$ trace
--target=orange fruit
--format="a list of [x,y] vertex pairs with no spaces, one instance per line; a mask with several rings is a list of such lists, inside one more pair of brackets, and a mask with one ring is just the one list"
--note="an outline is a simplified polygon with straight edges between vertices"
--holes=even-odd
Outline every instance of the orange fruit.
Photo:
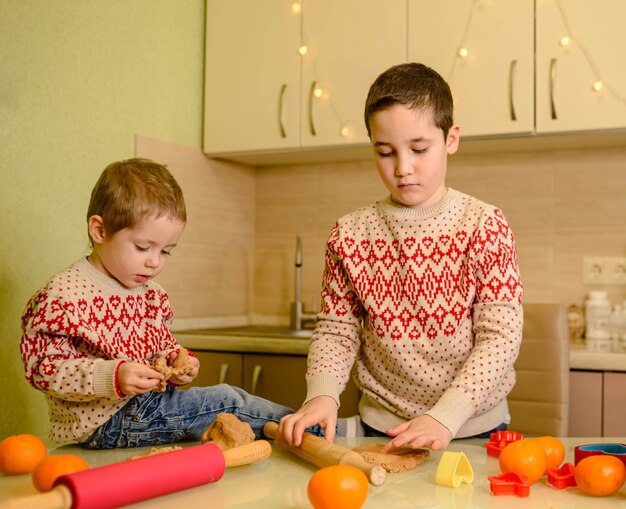
[[547,459],[546,454],[542,446],[531,440],[518,440],[507,445],[501,452],[499,459],[500,468],[502,473],[515,472],[526,477],[529,483],[533,483],[539,480],[544,474],[547,468]]
[[31,434],[21,434],[8,437],[0,442],[0,472],[7,474],[13,475],[29,473],[33,471],[38,463],[44,459],[47,455],[47,448],[41,439]]
[[539,444],[545,451],[547,459],[547,469],[551,469],[560,467],[565,457],[565,449],[563,443],[555,437],[549,436],[544,436],[531,439],[531,441]]
[[368,494],[368,480],[364,473],[356,467],[348,465],[333,465],[319,470],[312,476],[308,484],[307,493],[310,501],[315,509],[332,509],[336,508],[347,509],[359,509],[364,504]]
[[82,457],[71,454],[64,454],[60,455],[50,455],[37,465],[32,475],[33,484],[38,491],[45,492],[51,490],[57,478],[63,475],[88,469],[89,465]]
[[578,462],[574,470],[575,479],[580,490],[588,494],[596,496],[605,496],[616,492],[623,484],[626,479],[626,467],[622,461],[610,455],[593,455],[585,458]]

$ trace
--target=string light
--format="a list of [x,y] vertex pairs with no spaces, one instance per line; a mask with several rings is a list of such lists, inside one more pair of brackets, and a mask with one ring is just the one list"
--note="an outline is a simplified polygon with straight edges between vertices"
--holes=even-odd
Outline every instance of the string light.
[[324,90],[320,87],[316,87],[313,91],[313,93],[314,97],[319,98],[323,96]]
[[346,137],[350,136],[351,132],[350,128],[346,125],[343,125],[340,130],[340,134],[342,137]]
[[[561,0],[553,0],[560,14],[561,20],[565,29],[565,34],[561,36],[558,42],[562,48],[569,48],[574,46],[580,50],[593,74],[595,78],[590,88],[595,92],[605,92],[610,93],[613,97],[622,102],[626,103],[626,97],[621,94],[616,88],[603,77],[591,54],[580,39],[576,37],[569,23],[565,10],[561,4]],[[470,57],[467,41],[476,7],[480,2],[480,0],[473,0],[469,10],[464,28],[456,54],[447,77],[447,82],[453,82],[454,75],[457,64],[460,60]]]
[[294,14],[300,14],[301,12],[301,4],[298,2],[294,2],[291,7]]
[[308,47],[305,45],[303,45],[298,48],[298,54],[302,56],[306,55],[308,52]]

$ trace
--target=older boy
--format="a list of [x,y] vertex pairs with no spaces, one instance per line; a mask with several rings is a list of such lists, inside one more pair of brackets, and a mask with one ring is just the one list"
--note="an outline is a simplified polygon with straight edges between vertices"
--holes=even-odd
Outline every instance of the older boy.
[[339,397],[353,369],[362,395],[359,411],[365,435],[394,437],[383,450],[404,446],[444,449],[453,437],[469,437],[505,427],[509,419],[506,397],[515,383],[513,364],[518,354],[522,330],[522,287],[513,235],[501,210],[445,186],[447,157],[458,150],[460,128],[453,123],[453,103],[449,86],[435,71],[421,64],[411,63],[392,67],[380,75],[370,87],[365,107],[365,122],[371,142],[376,168],[391,196],[345,216],[336,223],[327,242],[322,294],[323,306],[311,341],[307,375],[308,395],[299,411],[280,420],[279,439],[298,446],[305,428],[319,423],[329,440],[334,439]]

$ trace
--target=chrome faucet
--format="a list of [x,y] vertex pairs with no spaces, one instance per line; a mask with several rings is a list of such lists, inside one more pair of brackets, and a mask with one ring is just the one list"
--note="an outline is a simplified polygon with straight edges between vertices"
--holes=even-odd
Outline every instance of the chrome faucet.
[[303,330],[305,322],[314,322],[316,318],[316,313],[306,312],[302,300],[301,294],[302,290],[301,276],[302,268],[302,242],[299,234],[296,238],[295,272],[295,283],[294,302],[291,303],[290,326],[292,330]]

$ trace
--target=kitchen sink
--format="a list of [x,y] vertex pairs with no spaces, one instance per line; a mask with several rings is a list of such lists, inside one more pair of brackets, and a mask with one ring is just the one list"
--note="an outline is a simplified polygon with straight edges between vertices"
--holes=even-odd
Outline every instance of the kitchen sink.
[[250,325],[248,326],[196,329],[184,330],[177,331],[175,333],[197,335],[224,336],[241,337],[255,337],[278,338],[293,338],[308,339],[312,336],[313,329],[303,329],[297,330],[282,326]]

